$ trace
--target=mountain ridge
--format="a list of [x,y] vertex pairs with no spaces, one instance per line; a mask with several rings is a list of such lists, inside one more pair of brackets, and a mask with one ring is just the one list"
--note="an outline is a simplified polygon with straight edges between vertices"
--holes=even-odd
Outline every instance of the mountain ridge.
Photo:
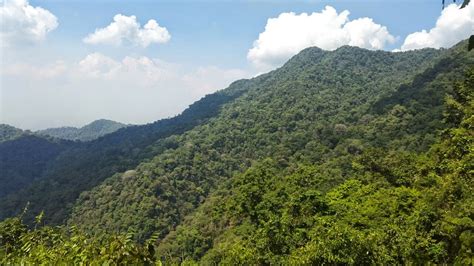
[[[231,265],[236,264],[289,265],[296,264],[465,264],[472,261],[472,203],[474,192],[472,173],[472,135],[474,68],[474,58],[465,41],[449,49],[429,49],[400,53],[392,53],[347,47],[331,51],[309,48],[292,58],[280,68],[252,79],[233,82],[230,87],[207,96],[192,105],[180,115],[143,126],[131,126],[90,142],[73,142],[39,173],[42,179],[23,190],[0,199],[0,216],[14,215],[19,206],[28,201],[30,211],[0,223],[0,233],[9,237],[12,231],[22,237],[6,245],[28,246],[28,250],[4,251],[14,257],[50,255],[54,257],[81,251],[82,257],[108,254],[106,247],[121,249],[120,258],[169,264]],[[17,146],[29,140],[23,136],[11,142],[0,143],[0,149],[12,145],[7,151],[12,154]],[[62,223],[59,227],[38,227],[44,213],[48,224]],[[35,225],[33,230],[27,230],[22,220]],[[12,164],[11,173],[23,174]]]
[[0,124],[0,143],[6,141],[12,140],[22,135],[24,132],[23,130],[7,124]]
[[[182,135],[169,139],[174,145],[148,162],[140,164],[135,170],[134,178],[124,178],[118,173],[94,189],[83,193],[76,204],[70,223],[80,224],[85,230],[100,233],[133,230],[139,239],[145,238],[152,232],[160,232],[163,237],[201,204],[206,197],[235,172],[242,172],[254,162],[269,156],[285,164],[300,160],[325,161],[320,156],[331,158],[327,164],[337,164],[350,165],[348,152],[362,149],[361,140],[348,137],[353,135],[373,143],[381,142],[382,146],[410,150],[425,150],[434,140],[429,131],[442,129],[440,109],[429,116],[439,123],[427,126],[429,121],[410,114],[410,107],[396,106],[382,116],[369,118],[370,126],[380,130],[380,136],[374,135],[362,125],[357,124],[370,109],[370,105],[379,99],[395,93],[404,80],[413,78],[434,66],[441,78],[445,72],[451,74],[473,63],[465,51],[458,54],[459,46],[449,51],[429,49],[413,52],[396,54],[354,49],[361,52],[354,55],[352,60],[343,60],[348,49],[332,52],[323,52],[316,48],[316,57],[328,60],[301,60],[297,55],[281,68],[260,77],[258,86],[253,86],[241,97],[225,106],[220,114],[209,121],[208,125],[202,125]],[[424,131],[405,132],[393,127],[386,129],[378,124],[388,119],[409,121],[406,126],[427,125]],[[444,57],[451,57],[456,63],[454,69],[444,69],[437,62]],[[435,79],[425,83],[445,91],[449,89]],[[350,173],[343,171],[334,176],[334,183],[342,181]],[[365,57],[373,63],[365,66],[364,60],[357,60]],[[332,158],[339,153],[346,154],[338,159]],[[390,140],[391,130],[395,132],[395,138]],[[311,52],[311,48],[302,52]]]
[[35,131],[35,134],[44,135],[54,137],[67,140],[90,141],[114,132],[129,125],[114,121],[105,119],[98,119],[94,121],[81,127],[65,127],[49,128],[41,130]]
[[[185,131],[207,120],[217,112],[222,104],[240,95],[247,85],[245,80],[240,80],[232,83],[226,92],[218,92],[204,97],[191,105],[179,115],[144,125],[129,126],[98,139],[87,142],[78,143],[69,147],[52,160],[48,161],[44,170],[35,177],[35,182],[23,187],[16,193],[11,193],[0,202],[0,217],[5,218],[19,213],[29,201],[30,212],[25,215],[25,220],[31,223],[34,219],[34,214],[44,210],[52,215],[46,217],[46,222],[58,224],[63,223],[70,210],[68,206],[72,205],[80,192],[87,190],[97,185],[112,174],[135,167],[139,162],[151,157],[171,144],[163,143],[162,146],[148,147],[154,143],[165,137]],[[0,171],[0,179],[8,180],[7,172],[19,173],[18,167],[14,164],[9,171]],[[8,158],[10,152],[0,144],[0,153]]]

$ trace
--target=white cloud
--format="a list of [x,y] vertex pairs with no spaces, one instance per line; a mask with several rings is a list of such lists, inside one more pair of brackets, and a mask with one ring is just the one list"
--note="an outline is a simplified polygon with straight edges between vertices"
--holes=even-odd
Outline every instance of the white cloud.
[[265,29],[259,36],[248,53],[247,58],[260,69],[268,69],[279,65],[303,49],[312,46],[316,46],[328,50],[333,50],[344,45],[351,45],[369,49],[383,49],[386,43],[394,43],[395,39],[388,31],[387,28],[375,23],[369,18],[362,18],[351,21],[348,19],[349,11],[345,10],[338,14],[336,10],[331,6],[327,6],[320,12],[315,12],[311,14],[304,13],[296,14],[292,12],[288,13],[282,13],[276,18],[272,18],[268,19]]
[[472,34],[474,34],[474,4],[472,1],[469,5],[462,9],[459,8],[456,4],[452,4],[446,7],[441,13],[440,17],[437,19],[435,27],[428,31],[424,30],[410,34],[406,38],[400,50],[406,50],[419,49],[427,47],[438,48],[444,47],[445,48],[450,47],[458,42],[467,38]]
[[93,53],[88,55],[78,63],[79,72],[89,77],[96,77],[113,78],[115,74],[120,67],[120,64],[114,60],[99,53]]
[[86,43],[93,44],[104,44],[121,45],[123,41],[127,41],[135,45],[139,45],[143,47],[146,47],[153,43],[165,43],[169,41],[171,37],[168,31],[165,27],[161,27],[155,20],[150,20],[141,28],[140,24],[137,21],[135,16],[127,16],[120,14],[118,14],[113,17],[113,22],[104,28],[96,29],[95,32],[90,34],[82,40]]
[[163,83],[174,79],[177,80],[179,76],[175,73],[176,70],[173,64],[167,63],[158,59],[151,59],[145,56],[136,57],[126,56],[120,61],[118,61],[99,53],[94,53],[88,55],[77,64],[79,70],[75,74],[79,73],[79,74],[88,78],[95,78],[112,81],[116,81],[140,85],[141,86],[155,86],[159,83]]
[[388,32],[387,28],[378,24],[374,23],[372,19],[365,17],[367,18],[362,18],[351,21],[345,24],[343,29],[349,34],[350,40],[348,44],[352,46],[356,46],[369,49],[383,49],[386,43],[393,43],[396,39]]
[[55,29],[58,25],[57,18],[49,11],[40,7],[34,7],[29,4],[27,0],[7,0],[0,2],[3,4],[0,8],[0,19],[2,24],[1,28],[0,41],[5,45],[10,46],[15,44],[28,42],[28,43],[41,41],[45,39],[47,33]]

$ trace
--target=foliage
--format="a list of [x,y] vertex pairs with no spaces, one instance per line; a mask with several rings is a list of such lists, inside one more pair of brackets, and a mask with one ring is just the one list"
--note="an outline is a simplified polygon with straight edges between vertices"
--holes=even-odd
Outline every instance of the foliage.
[[473,244],[474,240],[474,182],[473,178],[474,162],[473,150],[474,144],[474,67],[463,83],[457,84],[452,94],[447,97],[445,118],[450,127],[442,132],[442,138],[425,153],[420,153],[373,148],[367,149],[355,158],[353,164],[354,172],[351,177],[328,188],[327,183],[333,179],[323,172],[324,165],[299,165],[292,169],[271,159],[267,159],[257,163],[215,193],[189,217],[160,243],[158,250],[168,261],[177,262],[193,260],[206,264],[306,264],[310,265],[331,264],[451,264],[468,265],[474,262]]
[[[99,238],[94,238],[81,232],[76,228],[52,227],[46,226],[32,230],[27,229],[27,226],[23,224],[20,217],[14,218],[9,218],[0,223],[0,263],[4,265],[55,265],[59,264],[63,265],[67,264],[82,265],[123,265],[137,264],[152,265],[160,265],[161,263],[155,262],[154,253],[153,238],[141,245],[132,241],[132,234],[120,235],[110,235]],[[37,219],[37,223],[41,223],[41,219]]]
[[0,198],[9,194],[13,194],[19,191],[33,182],[41,178],[41,174],[56,157],[64,151],[76,145],[72,142],[40,137],[30,134],[24,134],[10,141],[0,142]]

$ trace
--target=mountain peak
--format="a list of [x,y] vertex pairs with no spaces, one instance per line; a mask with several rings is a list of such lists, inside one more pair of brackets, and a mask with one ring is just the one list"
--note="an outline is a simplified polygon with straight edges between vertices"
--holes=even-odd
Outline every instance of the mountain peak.
[[0,142],[10,140],[15,138],[23,134],[23,130],[7,124],[0,124]]
[[116,131],[121,128],[129,126],[124,124],[114,121],[106,119],[98,119],[84,126],[79,128],[73,127],[68,127],[50,128],[43,130],[35,132],[41,135],[46,135],[62,139],[72,140],[87,141],[93,140]]

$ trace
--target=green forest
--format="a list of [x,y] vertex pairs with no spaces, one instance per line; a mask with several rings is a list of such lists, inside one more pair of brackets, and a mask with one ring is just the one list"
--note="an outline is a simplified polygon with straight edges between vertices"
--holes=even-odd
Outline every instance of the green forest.
[[32,135],[20,135],[10,127],[0,145],[1,174],[0,182],[11,186],[0,193],[0,264],[48,264],[263,265],[311,265],[474,264],[474,54],[466,40],[448,49],[424,49],[405,52],[371,51],[346,45],[330,52],[314,47],[303,50],[278,69],[251,79],[236,81],[227,88],[202,98],[176,117],[141,126],[129,126],[89,142],[76,142]]

